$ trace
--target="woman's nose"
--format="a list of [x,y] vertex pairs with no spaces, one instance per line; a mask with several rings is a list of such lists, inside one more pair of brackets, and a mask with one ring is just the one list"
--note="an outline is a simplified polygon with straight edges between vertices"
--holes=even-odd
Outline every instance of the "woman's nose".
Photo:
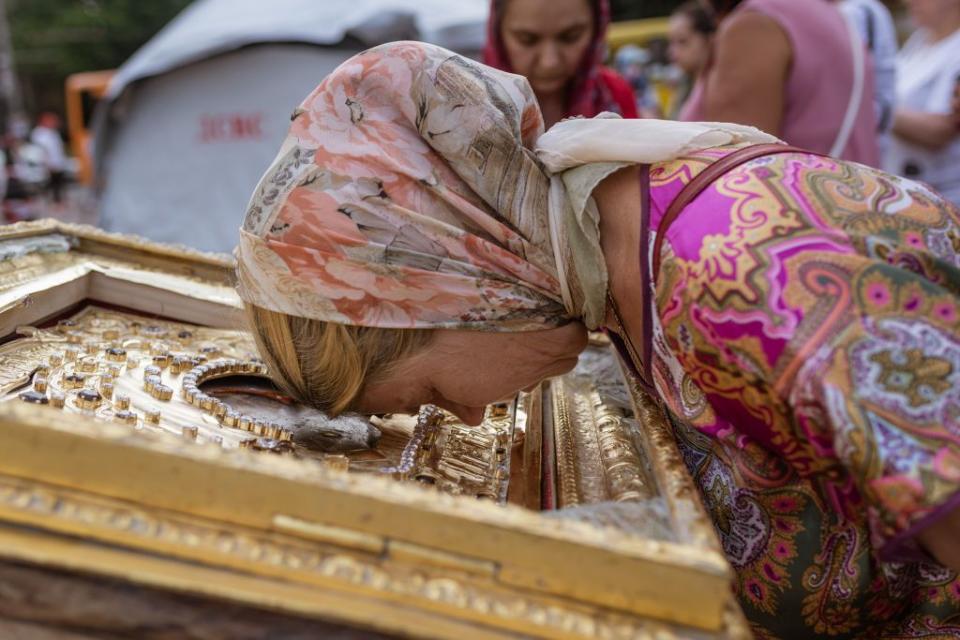
[[547,39],[541,46],[538,58],[538,66],[541,72],[553,72],[563,66],[563,59],[559,45]]

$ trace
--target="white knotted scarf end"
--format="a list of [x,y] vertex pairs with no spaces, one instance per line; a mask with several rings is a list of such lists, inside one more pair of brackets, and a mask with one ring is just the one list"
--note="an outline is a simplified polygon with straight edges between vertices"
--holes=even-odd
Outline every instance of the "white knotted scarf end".
[[600,218],[592,193],[604,179],[621,168],[634,164],[651,164],[671,161],[700,150],[742,143],[764,144],[780,142],[777,138],[753,127],[721,123],[692,123],[656,120],[625,120],[614,114],[603,114],[592,119],[575,118],[558,123],[539,138],[534,152],[551,174],[548,201],[548,214],[550,234],[563,303],[570,316],[582,319],[589,329],[601,327],[605,316],[608,276],[601,248],[599,228]]

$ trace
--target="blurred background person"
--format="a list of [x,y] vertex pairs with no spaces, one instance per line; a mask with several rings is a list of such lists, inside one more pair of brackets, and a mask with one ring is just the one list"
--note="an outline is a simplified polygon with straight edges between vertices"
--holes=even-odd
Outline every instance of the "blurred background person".
[[634,94],[639,117],[646,118],[656,118],[660,117],[659,105],[655,88],[650,78],[650,69],[652,61],[652,56],[646,48],[633,44],[628,44],[617,49],[613,62],[614,68],[629,84]]
[[891,11],[880,0],[840,0],[837,5],[851,23],[856,29],[871,55],[873,61],[875,81],[874,103],[877,119],[878,142],[882,159],[893,123],[893,118],[896,101],[896,59],[898,51],[897,31]]
[[756,126],[796,146],[873,166],[880,164],[874,105],[874,70],[862,42],[836,6],[828,0],[709,0],[720,21],[715,41],[714,57],[704,78],[703,88],[684,112],[686,119],[737,123]]
[[23,127],[11,127],[4,139],[4,169],[6,180],[6,187],[3,199],[3,222],[12,222],[35,219],[42,216],[43,212],[41,200],[44,191],[49,183],[49,173],[44,149],[24,138]]
[[917,29],[905,44],[897,59],[897,107],[895,112],[891,144],[884,160],[885,168],[892,173],[924,181],[955,203],[960,204],[960,139],[955,117],[950,108],[960,76],[960,0],[906,0],[908,11]]
[[680,89],[679,99],[675,102],[680,105],[678,118],[688,120],[684,113],[688,105],[693,108],[695,101],[689,100],[695,88],[702,89],[699,83],[701,76],[706,69],[712,54],[713,40],[717,29],[716,18],[711,8],[698,0],[688,0],[671,14],[669,25],[669,57],[672,63],[684,72],[686,79],[686,85]]
[[565,117],[578,116],[592,117],[603,111],[615,112],[626,118],[638,118],[636,99],[629,83],[614,71],[602,65],[606,52],[605,38],[609,19],[609,0],[492,0],[488,28],[488,40],[482,61],[493,67],[525,76],[536,94],[547,128]]
[[66,176],[67,160],[62,136],[60,131],[61,123],[59,116],[52,112],[43,112],[39,116],[30,137],[32,143],[43,150],[44,163],[47,170],[47,182],[46,191],[48,196],[52,201],[55,211],[63,208],[63,190]]

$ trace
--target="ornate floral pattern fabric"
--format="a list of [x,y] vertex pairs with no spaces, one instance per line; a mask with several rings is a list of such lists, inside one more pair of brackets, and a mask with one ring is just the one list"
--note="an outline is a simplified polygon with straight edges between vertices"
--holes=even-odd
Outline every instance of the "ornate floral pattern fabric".
[[[912,540],[914,535],[960,502],[960,211],[922,185],[858,165],[794,152],[754,160],[726,174],[690,204],[668,230],[654,296],[659,323],[654,332],[655,379],[677,421],[678,441],[737,573],[737,594],[759,638],[960,638],[960,579],[926,558]],[[651,169],[652,228],[685,183],[734,147],[700,152]]]
[[290,131],[278,155],[254,193],[241,232],[238,274],[242,298],[278,312],[347,324],[398,328],[445,327],[522,330],[538,329],[566,321],[549,234],[544,216],[550,181],[531,150],[544,125],[535,99],[525,78],[490,69],[441,48],[419,43],[393,43],[356,55],[328,76],[294,113]]

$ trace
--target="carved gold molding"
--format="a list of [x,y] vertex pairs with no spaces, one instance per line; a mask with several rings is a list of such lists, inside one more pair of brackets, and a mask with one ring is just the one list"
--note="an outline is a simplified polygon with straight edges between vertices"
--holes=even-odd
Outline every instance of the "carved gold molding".
[[[121,250],[135,253],[126,255],[140,262],[146,254],[167,258],[194,265],[201,264],[229,270],[235,266],[235,259],[229,254],[202,251],[182,245],[161,244],[140,236],[110,232],[90,225],[68,223],[52,219],[35,220],[0,226],[0,241],[34,237],[58,233],[76,240],[77,248],[82,250],[108,247],[113,250]],[[84,242],[98,245],[83,247]]]
[[[248,572],[343,592],[358,591],[372,599],[398,602],[425,610],[422,631],[429,629],[429,615],[452,615],[508,630],[548,638],[602,638],[611,640],[641,638],[676,639],[689,637],[696,632],[558,599],[505,589],[496,583],[494,564],[467,563],[449,554],[386,538],[346,541],[355,551],[326,544],[311,543],[279,533],[269,533],[227,526],[177,514],[152,511],[51,486],[0,476],[0,515],[5,521],[21,523],[130,549],[138,549],[231,570]],[[363,623],[368,618],[358,609],[342,612],[348,621]],[[220,591],[229,591],[229,583],[220,586]],[[325,539],[346,540],[325,534]]]
[[[554,429],[556,448],[557,486],[557,498],[559,507],[574,507],[582,502],[582,494],[578,483],[577,454],[576,427],[572,414],[571,403],[565,398],[562,381],[554,380],[549,383],[553,407]],[[585,474],[590,472],[584,470]]]
[[554,411],[554,424],[557,446],[557,460],[560,507],[566,507],[610,501],[625,502],[647,500],[658,493],[653,480],[646,475],[645,466],[628,431],[628,421],[623,411],[604,401],[596,390],[588,384],[575,382],[570,375],[551,380],[551,395]]
[[[495,563],[498,584],[509,589],[571,599],[591,606],[719,631],[729,598],[727,567],[721,556],[698,549],[634,537],[622,532],[589,526],[579,522],[549,521],[525,509],[452,496],[382,478],[336,472],[312,462],[151,437],[118,425],[78,419],[64,425],[50,420],[52,409],[14,404],[0,408],[0,473],[137,504],[143,509],[187,513],[194,517],[257,530],[275,530],[278,516],[347,533],[365,534],[402,541],[462,558]],[[350,535],[335,538],[338,545]],[[641,579],[653,574],[657,580]]]

